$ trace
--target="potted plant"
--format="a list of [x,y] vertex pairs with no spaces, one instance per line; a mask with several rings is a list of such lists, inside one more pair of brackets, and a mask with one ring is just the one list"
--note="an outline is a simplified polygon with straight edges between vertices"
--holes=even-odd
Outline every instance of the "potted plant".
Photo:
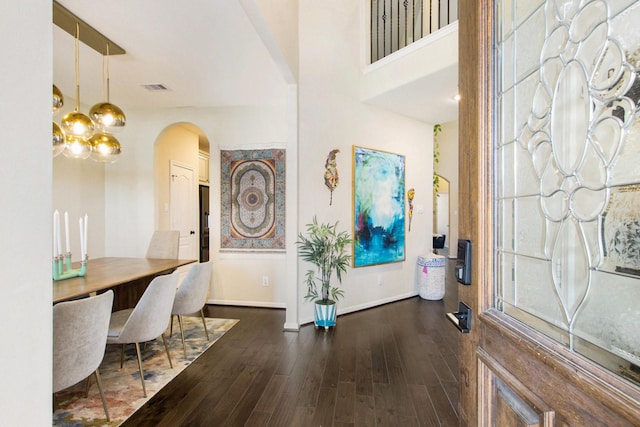
[[299,255],[302,260],[310,262],[315,265],[316,269],[309,269],[306,273],[307,292],[305,299],[315,302],[314,310],[315,326],[327,329],[336,324],[336,303],[345,293],[331,280],[334,272],[339,283],[341,283],[342,277],[350,263],[351,255],[347,253],[347,247],[352,241],[347,231],[338,231],[338,222],[319,224],[315,215],[312,223],[306,225],[306,235],[299,234],[297,244],[299,248]]

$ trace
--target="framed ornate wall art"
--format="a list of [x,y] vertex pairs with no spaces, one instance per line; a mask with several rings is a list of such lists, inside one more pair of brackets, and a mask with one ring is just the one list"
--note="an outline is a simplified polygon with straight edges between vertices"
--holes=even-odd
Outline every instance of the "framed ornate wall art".
[[260,149],[258,150],[221,150],[221,250],[229,250],[285,251],[285,149]]
[[353,266],[358,267],[386,263],[405,261],[405,157],[397,154],[354,146],[353,151],[353,215],[354,243]]

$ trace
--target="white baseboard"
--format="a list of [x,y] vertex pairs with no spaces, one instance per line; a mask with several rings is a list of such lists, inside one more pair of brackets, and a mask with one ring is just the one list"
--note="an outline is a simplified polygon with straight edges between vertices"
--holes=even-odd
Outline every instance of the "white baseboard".
[[267,308],[271,308],[286,309],[286,304],[284,303],[273,302],[273,303],[261,301],[227,300],[208,299],[207,304],[221,305],[238,306],[254,307]]
[[283,328],[285,332],[286,331],[299,332],[300,326],[300,324],[291,322],[293,323],[285,323]]
[[[356,312],[375,307],[394,302],[417,296],[420,294],[416,291],[412,291],[405,294],[397,295],[391,297],[370,302],[354,306],[348,307],[344,309],[340,309],[339,304],[338,307],[337,314],[338,316],[351,313]],[[307,324],[315,322],[312,316],[311,318],[301,319],[300,324],[301,326]]]

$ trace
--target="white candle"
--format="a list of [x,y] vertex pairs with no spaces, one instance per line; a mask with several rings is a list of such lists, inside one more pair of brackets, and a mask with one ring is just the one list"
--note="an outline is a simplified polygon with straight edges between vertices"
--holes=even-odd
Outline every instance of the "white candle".
[[84,246],[83,259],[86,259],[87,253],[87,245],[88,225],[88,216],[89,215],[85,214],[84,221],[84,232],[83,236],[84,242]]
[[66,210],[64,214],[65,230],[65,242],[66,246],[65,246],[67,255],[69,252],[70,254],[70,249],[69,230],[69,222],[68,213]]
[[79,232],[80,238],[81,256],[83,257],[85,252],[83,235],[84,231],[83,225],[83,221],[82,217],[80,217],[79,222]]

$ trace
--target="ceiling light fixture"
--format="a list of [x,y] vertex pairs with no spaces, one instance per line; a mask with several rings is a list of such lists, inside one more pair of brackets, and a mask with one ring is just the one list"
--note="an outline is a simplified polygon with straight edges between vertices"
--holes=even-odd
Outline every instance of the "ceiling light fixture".
[[[53,5],[53,20],[56,25],[75,37],[75,107],[74,111],[65,115],[61,120],[61,127],[53,121],[53,133],[52,140],[54,157],[62,153],[67,157],[83,159],[90,158],[96,161],[108,163],[115,161],[122,151],[119,141],[111,134],[122,129],[126,123],[126,118],[122,110],[117,106],[110,103],[110,93],[109,58],[110,53],[119,54],[125,54],[124,50],[66,9],[54,0]],[[79,44],[80,40],[103,55],[102,72],[102,98],[107,100],[94,105],[90,110],[89,116],[82,114],[79,110],[80,101],[79,74],[80,63],[79,56]],[[53,84],[53,114],[57,113],[63,105],[63,99],[62,92]],[[106,69],[106,89],[105,86],[105,67]],[[79,35],[82,28],[83,38]]]
[[110,103],[110,86],[109,63],[109,45],[107,42],[106,51],[106,55],[103,56],[102,79],[102,91],[104,100],[105,88],[105,68],[106,70],[106,102],[101,102],[95,105],[90,109],[89,114],[92,119],[99,129],[106,133],[111,134],[120,130],[126,125],[126,117],[123,111],[116,105]]
[[66,114],[61,121],[61,126],[65,135],[66,145],[63,153],[66,157],[86,159],[90,155],[91,147],[89,140],[94,134],[95,127],[91,118],[79,111],[80,99],[79,70],[79,24],[76,25],[75,49],[75,106],[74,111]]

